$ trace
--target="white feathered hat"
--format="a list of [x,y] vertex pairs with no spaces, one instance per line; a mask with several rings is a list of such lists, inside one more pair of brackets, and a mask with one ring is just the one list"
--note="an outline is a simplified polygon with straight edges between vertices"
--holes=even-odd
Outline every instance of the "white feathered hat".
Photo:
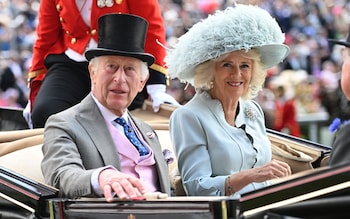
[[285,37],[275,19],[265,10],[257,6],[250,5],[236,4],[235,6],[216,12],[200,22],[197,23],[187,32],[179,38],[173,49],[169,49],[165,60],[167,64],[169,74],[171,78],[177,78],[184,82],[188,82],[193,84],[194,68],[199,64],[211,59],[214,59],[224,54],[238,50],[249,50],[254,48],[260,51],[262,63],[265,65],[266,69],[275,65],[282,61],[289,54],[289,47],[284,44]]

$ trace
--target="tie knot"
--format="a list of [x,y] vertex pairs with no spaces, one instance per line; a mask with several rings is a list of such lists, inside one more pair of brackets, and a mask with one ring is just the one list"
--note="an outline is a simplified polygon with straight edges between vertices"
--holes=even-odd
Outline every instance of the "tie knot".
[[114,120],[116,123],[124,127],[124,133],[125,135],[129,140],[137,149],[139,152],[141,156],[146,155],[149,153],[145,146],[142,144],[136,135],[134,131],[131,126],[129,126],[124,118],[120,117]]
[[119,124],[123,126],[123,127],[128,126],[126,120],[124,118],[120,117],[119,117],[114,120],[114,121]]

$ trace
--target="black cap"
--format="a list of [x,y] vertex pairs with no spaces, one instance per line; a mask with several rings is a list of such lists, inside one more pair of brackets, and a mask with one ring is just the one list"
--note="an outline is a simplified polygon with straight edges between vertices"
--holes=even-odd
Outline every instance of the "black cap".
[[342,45],[346,47],[350,47],[350,34],[348,34],[346,41],[342,41],[334,39],[328,39],[328,41],[336,44]]

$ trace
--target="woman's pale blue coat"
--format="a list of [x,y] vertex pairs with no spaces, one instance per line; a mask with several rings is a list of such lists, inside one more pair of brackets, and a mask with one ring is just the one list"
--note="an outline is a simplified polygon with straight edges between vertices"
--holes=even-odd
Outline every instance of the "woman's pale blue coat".
[[[178,160],[178,165],[187,195],[194,196],[221,196],[225,195],[225,180],[228,175],[244,170],[263,165],[271,160],[271,149],[270,142],[266,134],[264,115],[262,110],[256,102],[251,100],[239,100],[239,111],[235,123],[236,127],[230,126],[226,121],[221,103],[217,100],[211,98],[207,92],[198,93],[185,105],[175,110],[172,114],[170,120],[170,130],[171,138]],[[236,193],[237,195],[270,185],[268,181],[260,183],[251,183]]]

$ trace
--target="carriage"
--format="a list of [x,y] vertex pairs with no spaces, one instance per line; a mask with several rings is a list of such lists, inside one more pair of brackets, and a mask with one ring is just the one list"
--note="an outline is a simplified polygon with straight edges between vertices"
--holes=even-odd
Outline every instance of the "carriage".
[[[43,129],[29,129],[23,119],[21,110],[11,109],[1,109],[0,114],[0,218],[48,218],[52,219],[99,218],[192,218],[236,219],[273,218],[339,218],[350,217],[350,212],[347,208],[350,204],[350,166],[344,165],[333,167],[326,166],[331,147],[271,130],[268,131],[274,158],[282,160],[290,164],[293,174],[289,177],[276,180],[271,186],[244,194],[240,198],[226,197],[194,197],[186,196],[183,189],[181,178],[177,170],[176,160],[168,166],[170,175],[173,197],[163,197],[152,195],[142,200],[133,200],[123,201],[116,198],[113,202],[107,203],[101,198],[89,198],[67,199],[58,197],[58,190],[45,184],[40,167],[42,156],[41,147],[43,135]],[[152,126],[156,132],[163,148],[173,152],[168,129],[168,120],[175,107],[163,103],[156,114],[151,108],[152,104],[146,101],[142,109],[132,111],[133,115],[144,120]]]

